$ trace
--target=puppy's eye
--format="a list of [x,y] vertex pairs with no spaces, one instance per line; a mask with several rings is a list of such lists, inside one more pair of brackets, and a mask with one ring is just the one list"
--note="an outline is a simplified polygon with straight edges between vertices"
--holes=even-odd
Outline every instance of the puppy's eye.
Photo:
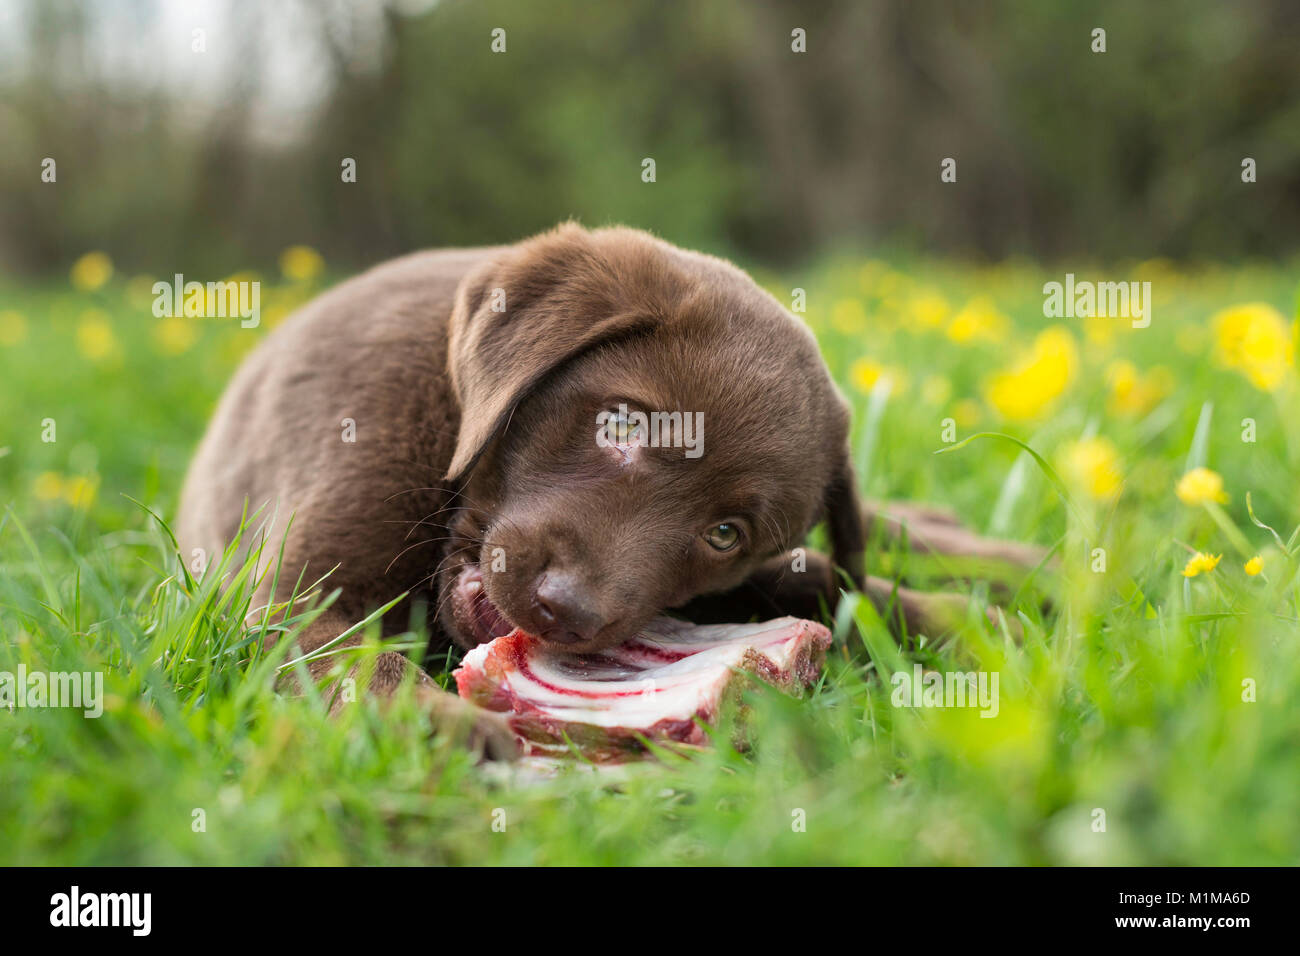
[[606,437],[611,444],[622,446],[628,446],[638,444],[642,436],[642,430],[640,421],[633,421],[626,411],[610,411],[606,421],[605,428]]
[[705,540],[716,550],[723,552],[730,550],[738,543],[740,535],[739,529],[736,525],[728,523],[721,523],[707,530],[704,534]]

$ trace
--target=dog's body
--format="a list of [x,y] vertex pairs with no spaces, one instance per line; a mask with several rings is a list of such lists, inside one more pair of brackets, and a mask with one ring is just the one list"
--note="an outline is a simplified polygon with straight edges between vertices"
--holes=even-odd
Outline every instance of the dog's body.
[[[855,580],[860,573],[862,527],[848,451],[848,415],[807,329],[740,271],[718,259],[682,250],[631,229],[586,231],[568,225],[516,246],[420,253],[379,266],[318,298],[267,337],[234,378],[194,459],[183,494],[178,534],[184,555],[197,548],[215,555],[234,536],[244,510],[265,507],[278,516],[271,540],[291,521],[278,593],[261,599],[283,599],[303,568],[309,581],[336,567],[328,586],[342,588],[339,600],[298,639],[309,652],[404,591],[412,596],[389,615],[387,630],[406,628],[412,600],[427,604],[432,638],[471,646],[517,624],[578,652],[619,643],[659,610],[676,607],[711,618],[815,612],[821,602],[833,606],[839,581],[830,562],[814,554],[793,562],[788,553],[819,520],[826,519],[837,562]],[[614,432],[596,416],[626,404],[647,411],[698,413],[705,427],[702,455],[688,459],[679,448],[648,447],[623,418]],[[383,692],[397,686],[409,666],[403,656],[382,654],[371,687]],[[419,672],[417,681],[439,713],[462,713],[458,703]]]
[[294,515],[284,566],[295,577],[304,564],[313,578],[339,566],[329,583],[344,588],[336,609],[357,617],[419,583],[431,570],[430,554],[410,545],[438,539],[437,517],[450,499],[442,479],[454,451],[460,416],[447,367],[448,321],[459,280],[493,250],[419,253],[385,264],[321,296],[274,331],[244,363],[227,390],[191,466],[182,497],[179,537],[183,552],[200,547],[210,556],[232,539],[245,506],[277,513],[280,532]]

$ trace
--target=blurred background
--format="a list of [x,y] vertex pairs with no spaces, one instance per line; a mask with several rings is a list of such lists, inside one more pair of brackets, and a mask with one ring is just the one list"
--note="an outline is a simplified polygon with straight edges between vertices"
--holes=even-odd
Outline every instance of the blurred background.
[[[511,241],[573,216],[590,225],[624,222],[751,263],[789,264],[847,244],[951,254],[978,259],[1227,259],[1287,254],[1300,240],[1300,83],[1295,56],[1300,6],[1289,0],[1173,0],[1154,11],[1133,2],[830,0],[795,4],[764,0],[621,0],[617,3],[515,0],[172,0],[0,0],[0,270],[22,274],[60,273],[88,249],[102,250],[125,272],[213,274],[272,263],[285,247],[304,242],[346,269],[421,247]],[[1240,163],[1248,155],[1258,161],[1258,183],[1242,184]],[[958,184],[939,182],[943,157],[958,159]],[[39,182],[45,157],[57,160],[57,188]],[[807,54],[790,51],[794,27],[807,30]],[[656,159],[657,183],[640,182],[644,157]],[[492,54],[490,32],[506,29],[506,53]],[[340,181],[343,158],[356,159],[356,183]],[[1090,50],[1095,27],[1107,29],[1106,53]]]

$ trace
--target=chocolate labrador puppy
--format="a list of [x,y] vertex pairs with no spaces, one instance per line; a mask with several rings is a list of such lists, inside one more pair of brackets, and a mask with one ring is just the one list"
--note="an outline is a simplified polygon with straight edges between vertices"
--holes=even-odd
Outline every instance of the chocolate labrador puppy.
[[[386,616],[387,632],[408,627],[413,600],[427,607],[433,640],[470,647],[519,626],[569,651],[582,652],[618,644],[665,608],[704,620],[815,613],[835,602],[844,578],[860,583],[863,529],[848,446],[849,415],[808,329],[737,267],[624,227],[589,231],[571,224],[512,246],[419,253],[379,266],[321,296],[275,330],[244,363],[223,397],[192,464],[182,497],[178,535],[183,549],[216,553],[235,536],[243,510],[266,505],[280,516],[272,542],[292,513],[278,594],[261,593],[261,601],[283,600],[301,570],[342,589],[337,601],[298,638],[302,652],[311,652],[402,592],[410,596]],[[399,652],[379,657],[370,691],[389,694],[409,671],[437,717],[468,720],[490,735],[494,719],[445,693]],[[792,554],[815,524],[826,520],[833,556]],[[332,663],[327,657],[311,664],[318,679]]]

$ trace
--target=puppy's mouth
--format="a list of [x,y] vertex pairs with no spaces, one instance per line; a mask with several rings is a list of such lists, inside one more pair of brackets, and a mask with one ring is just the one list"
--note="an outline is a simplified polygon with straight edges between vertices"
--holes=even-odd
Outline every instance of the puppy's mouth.
[[484,585],[482,569],[476,564],[469,564],[462,568],[454,582],[451,599],[453,618],[462,635],[467,638],[467,647],[487,642],[513,631],[515,626],[496,606],[488,597]]

